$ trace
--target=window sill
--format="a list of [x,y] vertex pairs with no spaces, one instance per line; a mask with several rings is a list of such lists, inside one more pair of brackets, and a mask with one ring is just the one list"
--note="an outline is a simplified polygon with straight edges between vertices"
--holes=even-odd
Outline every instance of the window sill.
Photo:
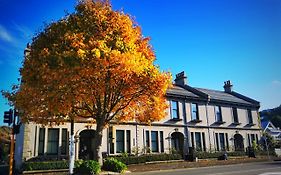
[[169,120],[173,121],[182,121],[182,119],[178,118],[173,118]]
[[255,126],[257,124],[252,123],[248,123],[247,126],[252,127],[250,126]]
[[189,122],[194,123],[198,123],[202,122],[202,120],[196,119],[192,120]]
[[227,123],[223,121],[216,121],[215,124],[221,125],[222,124]]
[[241,123],[237,122],[233,122],[232,125],[241,125]]

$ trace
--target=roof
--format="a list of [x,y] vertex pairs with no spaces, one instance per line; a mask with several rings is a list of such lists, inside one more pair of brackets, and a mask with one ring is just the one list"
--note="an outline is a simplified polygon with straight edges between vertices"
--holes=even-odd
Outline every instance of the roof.
[[213,90],[201,88],[194,88],[210,96],[211,99],[224,101],[238,103],[250,105],[253,104],[241,98],[239,98],[229,93],[227,93],[223,91]]
[[265,120],[263,120],[262,119],[261,124],[262,129],[265,129],[268,125],[269,121]]
[[168,89],[167,92],[168,95],[177,95],[189,97],[195,97],[199,98],[199,96],[192,92],[184,88],[179,86],[173,85],[173,87]]
[[259,102],[243,95],[233,91],[232,92],[228,92],[216,90],[207,89],[203,88],[195,88],[188,85],[183,84],[181,85],[177,84],[173,84],[173,86],[167,90],[167,91],[166,95],[171,97],[181,97],[199,100],[205,101],[205,102],[210,100],[210,102],[225,103],[237,105],[248,106],[252,107],[259,108]]

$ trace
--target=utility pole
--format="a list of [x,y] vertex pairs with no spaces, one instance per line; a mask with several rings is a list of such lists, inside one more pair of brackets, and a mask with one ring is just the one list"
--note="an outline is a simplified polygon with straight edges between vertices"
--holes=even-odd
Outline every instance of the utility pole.
[[18,113],[16,109],[12,110],[11,108],[9,111],[6,111],[5,110],[3,119],[4,118],[3,122],[8,124],[10,126],[12,123],[12,131],[10,136],[11,140],[10,147],[10,151],[9,168],[9,175],[12,175],[13,173],[14,156],[15,134],[18,134],[20,129],[20,126],[19,119],[16,125],[16,118],[18,115]]
[[75,172],[73,172],[74,166],[74,141],[75,143],[74,136],[74,121],[72,117],[71,119],[71,126],[70,137],[69,152],[69,174],[71,175]]
[[11,125],[12,123],[12,131],[10,136],[11,140],[10,146],[10,150],[9,167],[9,175],[12,175],[13,173],[14,154],[14,144],[15,140],[14,136],[19,132],[19,126],[15,124],[16,118],[17,114],[18,115],[16,110],[14,108],[14,112],[11,108],[9,111],[5,111],[4,114],[4,123],[8,123],[8,125]]

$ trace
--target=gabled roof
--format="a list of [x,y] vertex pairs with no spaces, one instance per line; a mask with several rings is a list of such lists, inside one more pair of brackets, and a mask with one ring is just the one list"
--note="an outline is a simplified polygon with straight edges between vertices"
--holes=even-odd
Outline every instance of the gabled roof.
[[221,103],[233,104],[237,105],[248,106],[252,107],[259,108],[259,102],[235,92],[228,92],[216,90],[207,89],[203,88],[195,88],[188,85],[180,85],[174,84],[172,87],[167,90],[166,95],[170,97],[177,97],[194,99],[202,101],[207,101]]
[[280,129],[275,127],[271,121],[263,120],[262,122],[261,120],[261,125],[264,131],[268,130],[273,133],[280,134],[281,134],[281,130]]
[[177,74],[176,75],[175,84],[169,89],[167,91],[166,95],[169,97],[190,99],[198,101],[202,101],[207,103],[209,102],[215,104],[229,104],[237,106],[241,106],[245,107],[256,108],[258,109],[260,107],[260,103],[257,101],[236,92],[232,91],[232,86],[233,86],[229,80],[225,82],[224,83],[224,87],[225,91],[212,90],[203,88],[198,88],[192,87],[187,84],[187,77],[184,72],[184,71],[181,72]]
[[267,127],[269,123],[269,121],[265,120],[261,120],[261,125],[262,129],[268,128]]
[[237,103],[250,105],[253,104],[241,98],[239,98],[229,93],[227,93],[223,91],[213,90],[201,88],[194,88],[209,95],[211,100],[214,99],[212,100],[217,100]]
[[192,92],[182,87],[175,85],[173,85],[172,88],[169,88],[166,93],[168,94],[166,95],[170,95],[174,96],[173,95],[177,96],[192,97],[199,98],[199,96]]

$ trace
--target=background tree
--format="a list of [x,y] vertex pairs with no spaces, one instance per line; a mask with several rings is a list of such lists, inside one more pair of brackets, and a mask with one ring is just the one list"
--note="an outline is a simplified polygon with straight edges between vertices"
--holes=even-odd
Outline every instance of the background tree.
[[25,122],[31,121],[42,124],[59,124],[72,120],[78,122],[82,119],[89,119],[96,124],[94,158],[101,163],[101,149],[102,131],[111,120],[122,121],[134,120],[140,122],[150,123],[164,117],[167,105],[165,101],[165,93],[171,81],[171,74],[160,71],[158,67],[154,65],[155,55],[148,38],[142,36],[140,27],[134,22],[130,16],[120,11],[113,11],[109,2],[95,1],[80,1],[76,7],[74,13],[66,15],[63,19],[50,24],[34,37],[30,47],[30,54],[26,57],[20,70],[22,83],[11,92],[4,92],[4,94],[16,108],[20,110],[21,119]]
[[0,164],[5,163],[9,162],[8,161],[8,156],[10,147],[10,143],[11,128],[7,126],[0,126]]
[[267,109],[260,112],[260,114],[263,118],[263,120],[271,121],[275,127],[277,127],[281,128],[281,104],[280,106],[272,109]]

